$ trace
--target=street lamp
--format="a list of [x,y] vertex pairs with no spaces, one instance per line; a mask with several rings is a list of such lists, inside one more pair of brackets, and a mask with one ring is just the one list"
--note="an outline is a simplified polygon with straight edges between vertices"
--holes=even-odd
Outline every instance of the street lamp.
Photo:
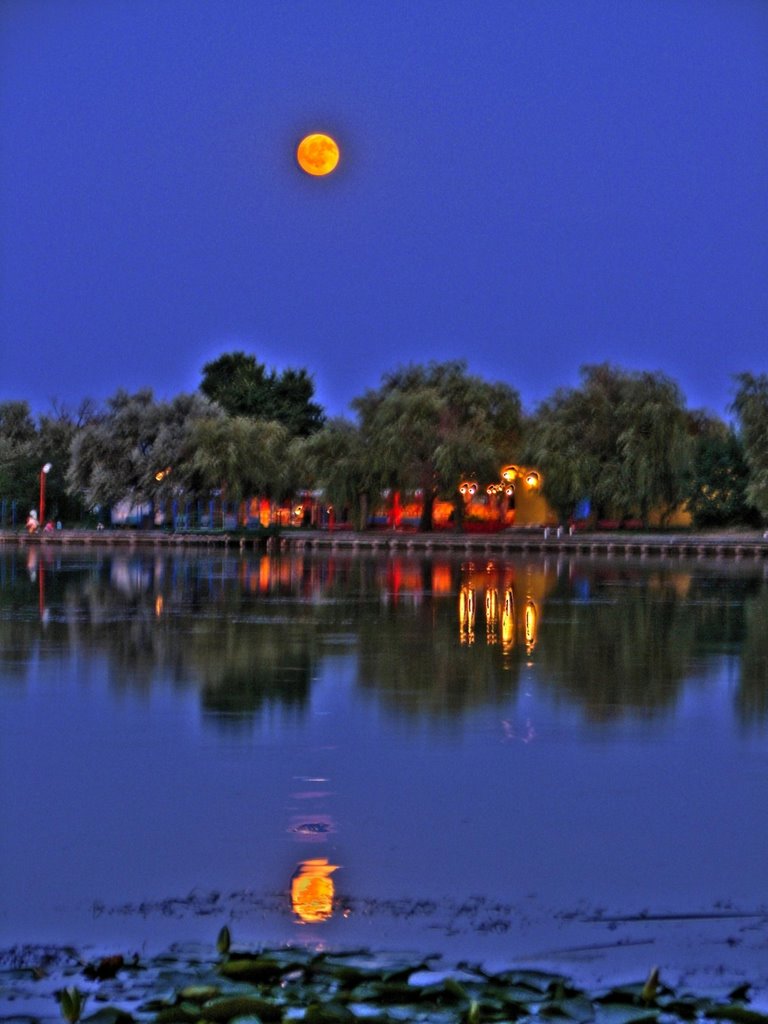
[[48,462],[42,466],[40,473],[39,513],[39,520],[41,530],[44,526],[45,498],[45,486],[46,478],[52,467],[52,463]]

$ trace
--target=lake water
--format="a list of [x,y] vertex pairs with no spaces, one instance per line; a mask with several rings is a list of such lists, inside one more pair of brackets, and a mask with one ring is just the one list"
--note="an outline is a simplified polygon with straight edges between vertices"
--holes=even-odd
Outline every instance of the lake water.
[[348,555],[251,555],[34,549],[0,549],[0,945],[71,942],[152,950],[179,939],[212,940],[225,921],[241,942],[403,948],[479,958],[497,957],[596,973],[668,961],[672,966],[752,973],[768,948],[768,585],[762,567],[684,563],[652,567],[627,562]]

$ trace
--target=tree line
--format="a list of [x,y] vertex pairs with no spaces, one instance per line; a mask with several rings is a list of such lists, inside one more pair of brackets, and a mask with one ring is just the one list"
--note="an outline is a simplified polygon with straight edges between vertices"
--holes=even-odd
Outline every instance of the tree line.
[[125,499],[136,504],[217,497],[234,503],[254,495],[280,501],[303,489],[321,489],[330,504],[348,509],[354,524],[363,528],[385,489],[419,490],[423,497],[421,529],[430,529],[435,499],[455,500],[458,526],[463,508],[456,490],[461,479],[497,482],[500,466],[513,462],[536,467],[542,474],[544,496],[565,523],[587,502],[597,519],[639,517],[646,523],[652,511],[664,517],[685,505],[697,527],[757,526],[768,519],[768,374],[735,376],[731,424],[703,410],[689,410],[678,384],[660,372],[631,371],[608,364],[583,366],[577,386],[558,389],[531,412],[524,411],[518,391],[506,383],[489,381],[469,373],[463,360],[408,365],[385,374],[378,385],[351,400],[352,417],[329,418],[315,400],[313,379],[306,369],[269,370],[252,355],[232,351],[204,365],[198,390],[161,401],[148,388],[131,394],[120,389],[100,406],[86,399],[74,413],[59,404],[35,420],[26,400],[0,402],[0,499],[36,507],[41,467],[49,462],[46,507],[52,517],[77,523]]

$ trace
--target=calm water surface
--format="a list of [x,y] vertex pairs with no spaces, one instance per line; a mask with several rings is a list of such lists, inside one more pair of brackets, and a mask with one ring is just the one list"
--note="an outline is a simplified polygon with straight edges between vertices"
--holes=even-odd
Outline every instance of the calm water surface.
[[68,552],[38,548],[0,551],[0,818],[0,946],[23,942],[131,942],[135,947],[215,934],[225,920],[243,941],[351,944],[532,956],[594,943],[596,922],[613,944],[651,942],[636,928],[638,916],[765,915],[768,883],[768,587],[761,568],[676,565],[654,568],[611,563],[395,557]]

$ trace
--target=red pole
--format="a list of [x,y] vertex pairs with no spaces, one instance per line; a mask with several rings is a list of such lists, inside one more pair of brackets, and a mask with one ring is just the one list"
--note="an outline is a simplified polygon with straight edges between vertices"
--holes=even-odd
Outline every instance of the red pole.
[[44,526],[45,497],[45,478],[52,467],[52,463],[47,463],[41,468],[40,475],[39,513],[39,528],[42,530]]

